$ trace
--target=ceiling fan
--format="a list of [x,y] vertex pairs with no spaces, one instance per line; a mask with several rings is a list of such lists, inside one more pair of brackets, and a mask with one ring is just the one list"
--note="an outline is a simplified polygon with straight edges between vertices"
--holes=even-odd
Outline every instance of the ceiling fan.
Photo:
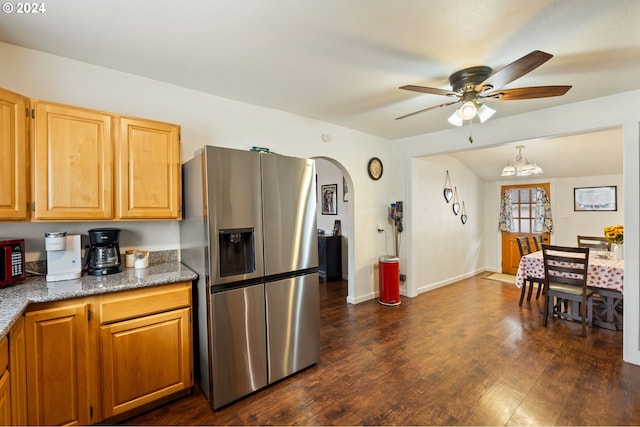
[[427,108],[396,118],[396,120],[403,119],[424,112],[459,103],[462,105],[448,119],[450,123],[456,126],[461,126],[464,121],[470,121],[477,115],[480,121],[484,122],[496,112],[484,104],[483,100],[518,100],[560,96],[565,94],[572,86],[566,85],[526,87],[509,89],[500,89],[504,86],[532,71],[553,57],[551,54],[536,50],[522,57],[494,73],[491,67],[485,66],[475,66],[463,69],[450,75],[449,79],[452,89],[450,90],[422,86],[408,85],[400,87],[400,89],[430,94],[440,95],[457,98],[456,100]]

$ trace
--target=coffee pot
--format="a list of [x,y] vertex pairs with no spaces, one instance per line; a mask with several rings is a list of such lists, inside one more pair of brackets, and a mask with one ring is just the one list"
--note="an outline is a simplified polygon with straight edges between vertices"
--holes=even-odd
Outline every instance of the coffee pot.
[[88,274],[96,276],[118,273],[122,271],[121,255],[119,245],[119,236],[120,230],[116,228],[98,228],[88,230],[90,245],[87,255],[86,265]]

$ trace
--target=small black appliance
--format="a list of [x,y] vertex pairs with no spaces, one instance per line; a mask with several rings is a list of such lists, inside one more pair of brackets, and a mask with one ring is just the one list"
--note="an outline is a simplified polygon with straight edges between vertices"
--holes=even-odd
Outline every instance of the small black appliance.
[[88,230],[90,242],[90,247],[87,253],[87,260],[86,262],[88,274],[96,276],[118,273],[122,271],[121,255],[119,245],[119,236],[120,230],[116,228],[98,228]]

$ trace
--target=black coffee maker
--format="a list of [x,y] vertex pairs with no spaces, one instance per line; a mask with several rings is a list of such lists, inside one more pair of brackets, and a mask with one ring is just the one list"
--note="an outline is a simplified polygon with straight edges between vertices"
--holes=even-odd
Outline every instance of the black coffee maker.
[[122,272],[121,256],[119,246],[119,236],[120,230],[116,228],[98,228],[88,230],[90,242],[90,246],[87,252],[86,261],[87,271],[89,275],[98,276]]

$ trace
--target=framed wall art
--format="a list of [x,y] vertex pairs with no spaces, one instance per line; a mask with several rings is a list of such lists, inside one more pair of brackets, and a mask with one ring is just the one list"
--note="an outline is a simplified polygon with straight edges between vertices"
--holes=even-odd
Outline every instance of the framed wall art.
[[617,211],[617,186],[603,186],[599,187],[588,187],[574,188],[574,211]]
[[337,184],[331,184],[327,185],[321,185],[321,192],[322,201],[321,213],[324,215],[337,215]]

